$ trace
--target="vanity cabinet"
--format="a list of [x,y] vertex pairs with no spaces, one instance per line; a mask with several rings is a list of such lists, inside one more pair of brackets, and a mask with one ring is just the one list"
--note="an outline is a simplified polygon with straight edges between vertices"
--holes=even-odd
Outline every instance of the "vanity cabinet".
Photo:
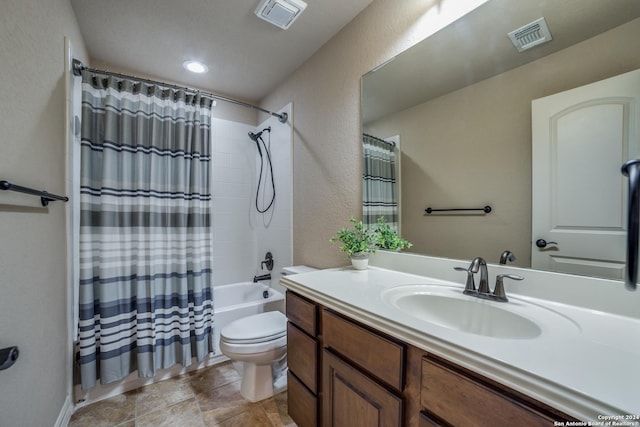
[[556,421],[579,421],[557,410],[485,377],[367,326],[288,290],[287,294],[289,383],[288,388],[289,413],[299,427],[317,426],[336,427],[403,426],[407,427],[462,426],[494,427],[519,425],[534,426],[551,426]]
[[288,400],[289,414],[299,427],[322,426],[368,427],[372,425],[401,426],[403,422],[403,401],[402,394],[405,376],[406,345],[349,319],[295,293],[287,291],[286,301],[288,352]]
[[286,297],[286,312],[288,320],[287,329],[288,398],[289,414],[299,427],[317,427],[319,423],[319,408],[318,399],[319,389],[318,374],[320,369],[319,340],[318,342],[319,327],[318,304],[291,292],[287,290]]
[[327,309],[323,308],[321,312],[323,336],[323,367],[322,371],[323,391],[323,427],[337,427],[402,426],[404,402],[402,395],[405,373],[406,345]]

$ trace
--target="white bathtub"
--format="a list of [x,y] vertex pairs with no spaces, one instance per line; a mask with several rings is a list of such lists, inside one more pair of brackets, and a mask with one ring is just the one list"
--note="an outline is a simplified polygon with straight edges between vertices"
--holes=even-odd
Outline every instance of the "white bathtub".
[[[284,295],[276,290],[272,289],[263,283],[243,282],[239,283],[215,286],[214,293],[215,327],[214,326],[215,342],[215,355],[221,355],[219,344],[220,332],[223,327],[234,320],[251,315],[269,311],[280,311],[284,313],[285,309],[284,304]],[[268,290],[268,298],[263,298],[263,291]]]

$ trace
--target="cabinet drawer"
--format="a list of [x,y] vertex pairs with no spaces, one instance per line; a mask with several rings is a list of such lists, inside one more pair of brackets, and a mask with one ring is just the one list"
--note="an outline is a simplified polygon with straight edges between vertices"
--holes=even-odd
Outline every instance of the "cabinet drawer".
[[298,427],[317,427],[318,423],[317,416],[317,399],[289,370],[288,374],[287,393],[288,402],[287,402],[289,414]]
[[421,407],[426,409],[453,426],[476,426],[480,427],[491,426],[548,426],[553,425],[554,420],[512,398],[507,394],[503,394],[457,371],[452,369],[436,360],[425,358],[422,362],[421,394],[420,399]]
[[317,344],[316,340],[312,338],[299,329],[293,324],[290,321],[287,326],[287,363],[289,368],[305,385],[309,390],[315,394],[317,393]]
[[322,318],[324,345],[336,351],[387,384],[399,391],[403,391],[405,366],[405,357],[406,349],[405,345],[382,336],[336,314],[327,310],[322,310]]
[[318,333],[317,320],[318,305],[290,291],[286,291],[286,314],[289,321],[293,323],[308,334],[315,337]]

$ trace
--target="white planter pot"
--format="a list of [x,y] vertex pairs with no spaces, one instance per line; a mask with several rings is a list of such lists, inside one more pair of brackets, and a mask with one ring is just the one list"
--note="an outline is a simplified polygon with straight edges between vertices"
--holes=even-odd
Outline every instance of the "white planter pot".
[[351,256],[351,262],[354,269],[359,270],[364,270],[368,268],[369,254],[367,253],[356,253]]

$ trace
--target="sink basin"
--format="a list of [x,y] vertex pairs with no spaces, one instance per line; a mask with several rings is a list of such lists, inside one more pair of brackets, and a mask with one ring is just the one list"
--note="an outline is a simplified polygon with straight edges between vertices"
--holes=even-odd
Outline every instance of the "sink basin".
[[471,296],[463,295],[460,289],[435,285],[411,285],[395,287],[383,292],[382,297],[384,301],[405,313],[418,319],[449,328],[472,334],[496,338],[511,339],[532,339],[541,335],[542,329],[536,322],[506,307],[509,303],[500,303],[481,299]]

